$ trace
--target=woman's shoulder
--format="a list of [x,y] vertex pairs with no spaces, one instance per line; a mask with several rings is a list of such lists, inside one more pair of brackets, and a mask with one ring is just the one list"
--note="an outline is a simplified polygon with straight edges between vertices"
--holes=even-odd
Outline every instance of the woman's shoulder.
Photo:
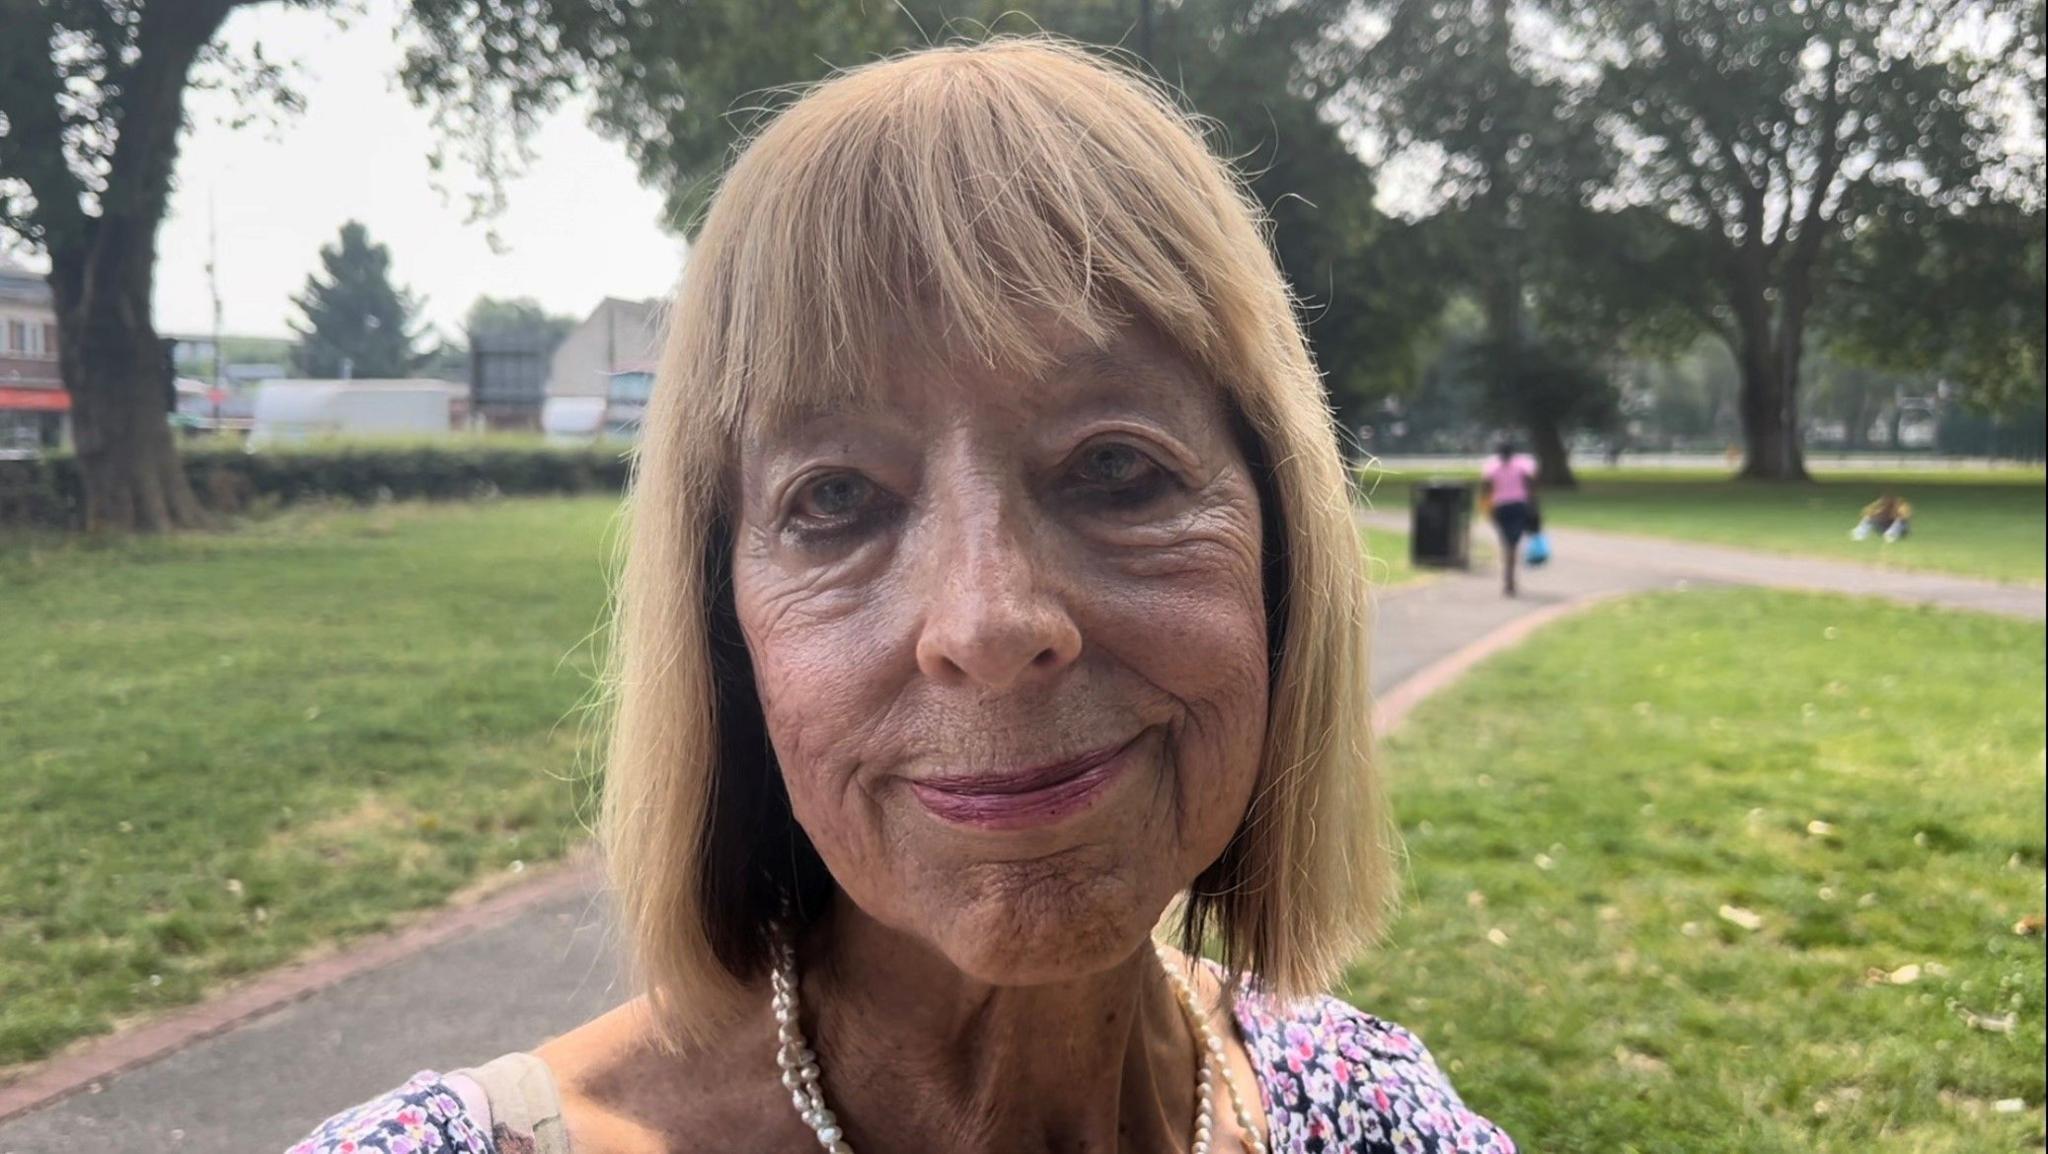
[[1285,1001],[1269,996],[1248,980],[1239,991],[1235,1010],[1252,1060],[1265,1089],[1276,1148],[1288,1148],[1278,1139],[1284,1129],[1304,1151],[1359,1152],[1399,1151],[1420,1154],[1513,1154],[1516,1148],[1504,1131],[1466,1106],[1421,1039],[1407,1029],[1330,996]]
[[332,1116],[289,1150],[286,1154],[512,1154],[498,1150],[458,1094],[436,1071],[423,1070],[392,1090]]

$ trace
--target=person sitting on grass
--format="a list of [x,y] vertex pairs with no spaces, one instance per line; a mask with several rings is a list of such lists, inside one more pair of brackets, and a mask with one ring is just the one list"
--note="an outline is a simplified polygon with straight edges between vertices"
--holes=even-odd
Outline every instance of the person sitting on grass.
[[1851,532],[1852,539],[1860,541],[1880,533],[1886,542],[1894,542],[1909,534],[1912,509],[1910,503],[1889,492],[1863,508],[1860,522]]

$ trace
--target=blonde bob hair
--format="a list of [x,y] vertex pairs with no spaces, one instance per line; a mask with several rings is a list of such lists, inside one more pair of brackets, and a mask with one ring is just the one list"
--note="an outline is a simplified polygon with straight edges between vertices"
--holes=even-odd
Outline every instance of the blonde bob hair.
[[639,450],[615,624],[613,706],[599,830],[629,956],[669,1045],[700,1038],[738,1005],[745,983],[764,972],[777,919],[807,920],[825,908],[833,883],[790,810],[732,608],[729,557],[737,447],[747,430],[823,406],[861,404],[906,331],[1031,379],[1048,366],[1044,319],[1104,343],[1124,324],[1149,324],[1229,400],[1263,500],[1271,679],[1269,721],[1257,786],[1236,838],[1179,903],[1179,938],[1190,951],[1208,943],[1227,967],[1254,973],[1283,995],[1319,990],[1373,934],[1389,902],[1392,841],[1370,755],[1365,572],[1336,431],[1289,295],[1244,185],[1167,95],[1134,73],[1069,44],[1033,37],[917,51],[843,73],[817,85],[760,131],[726,173],[691,251]]

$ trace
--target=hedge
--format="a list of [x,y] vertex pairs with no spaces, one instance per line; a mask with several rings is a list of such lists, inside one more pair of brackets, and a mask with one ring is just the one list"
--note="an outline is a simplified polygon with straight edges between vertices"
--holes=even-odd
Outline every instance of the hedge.
[[[486,440],[445,444],[411,442],[399,444],[347,443],[249,452],[237,447],[184,447],[181,464],[202,504],[217,512],[234,513],[259,507],[322,499],[368,503],[397,499],[455,500],[498,495],[532,495],[622,491],[630,464],[620,445],[551,446],[538,441],[493,442]],[[0,526],[79,527],[83,523],[82,488],[75,457],[62,455],[35,460],[0,462]]]

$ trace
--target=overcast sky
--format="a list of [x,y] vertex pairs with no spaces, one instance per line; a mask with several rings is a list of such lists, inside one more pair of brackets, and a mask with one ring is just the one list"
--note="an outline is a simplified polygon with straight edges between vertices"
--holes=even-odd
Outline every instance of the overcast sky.
[[343,27],[331,16],[272,5],[236,10],[223,35],[238,49],[259,41],[267,58],[297,62],[295,86],[306,100],[305,111],[274,124],[228,127],[235,103],[222,92],[194,91],[174,196],[161,237],[156,290],[156,324],[166,333],[205,334],[213,324],[207,276],[209,201],[217,229],[218,279],[226,334],[287,336],[291,296],[301,290],[322,245],[333,243],[344,220],[359,219],[391,252],[395,280],[425,299],[424,317],[453,335],[471,302],[480,294],[535,297],[551,310],[583,317],[606,295],[633,298],[666,295],[680,272],[683,243],[661,226],[661,197],[642,186],[623,148],[590,130],[579,108],[565,109],[542,128],[528,174],[508,188],[509,207],[495,227],[507,251],[492,253],[482,225],[464,225],[468,205],[459,186],[445,194],[433,189],[426,159],[437,138],[426,113],[412,106],[397,83],[394,0],[367,0],[366,10]]

